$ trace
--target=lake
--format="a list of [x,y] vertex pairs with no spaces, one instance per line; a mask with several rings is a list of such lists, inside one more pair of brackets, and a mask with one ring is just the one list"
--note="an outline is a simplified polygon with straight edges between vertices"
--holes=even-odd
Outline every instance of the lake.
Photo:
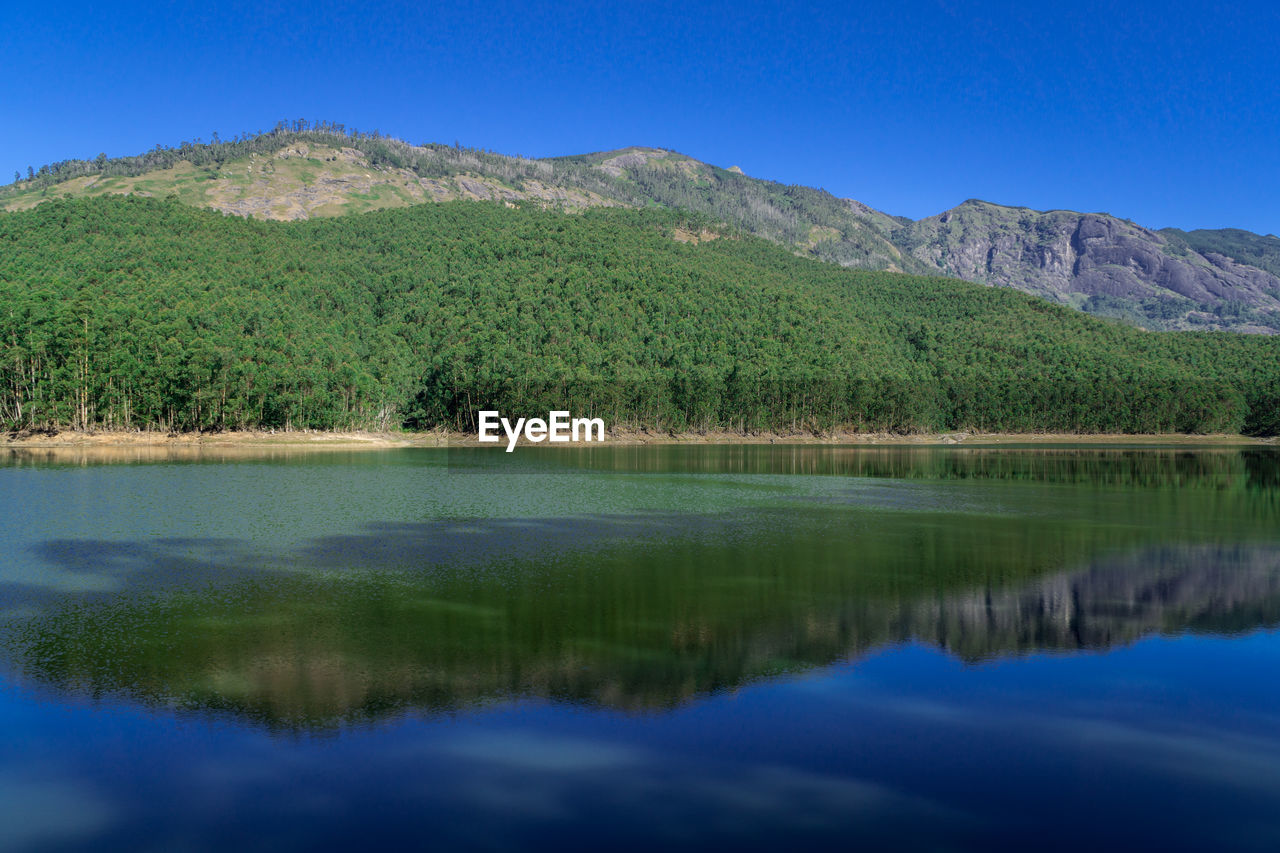
[[1274,851],[1280,847],[1280,459],[1277,448],[842,448],[821,445],[307,451],[192,454],[11,451],[0,459],[0,849],[180,850],[390,846],[452,850],[851,847],[952,850],[1113,848]]

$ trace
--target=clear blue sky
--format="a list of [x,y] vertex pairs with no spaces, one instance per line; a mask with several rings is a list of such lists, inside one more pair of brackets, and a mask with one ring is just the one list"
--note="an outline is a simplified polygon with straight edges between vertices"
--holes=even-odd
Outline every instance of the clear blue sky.
[[1057,3],[1047,12],[1028,2],[964,3],[952,0],[766,5],[677,2],[507,4],[503,2],[380,4],[266,3],[9,5],[0,25],[0,182],[16,171],[65,158],[133,154],[163,143],[270,128],[278,118],[324,118],[417,141],[441,141],[536,156],[589,152],[639,144],[673,148],[721,166],[738,165],[753,176],[822,187],[897,214],[921,218],[975,196],[1005,204],[1107,211],[1154,227],[1239,227],[1280,234],[1280,3]]

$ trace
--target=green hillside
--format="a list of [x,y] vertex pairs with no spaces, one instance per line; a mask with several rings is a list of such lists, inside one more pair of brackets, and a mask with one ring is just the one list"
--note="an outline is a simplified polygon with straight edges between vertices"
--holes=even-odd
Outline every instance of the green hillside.
[[338,124],[295,120],[264,133],[162,146],[136,156],[65,160],[15,175],[14,183],[0,187],[0,211],[22,211],[55,199],[131,195],[162,199],[257,219],[295,221],[458,200],[527,203],[570,212],[605,206],[690,211],[786,247],[795,253],[852,268],[947,276],[1021,290],[1067,306],[1153,330],[1221,330],[1280,335],[1280,241],[1241,231],[1156,232],[1110,215],[1058,210],[1045,212],[975,201],[915,222],[815,188],[778,183],[709,164],[669,149],[633,147],[584,155],[535,159],[456,145],[412,144],[380,134],[354,131]]
[[254,221],[151,199],[108,197],[53,202],[0,217],[0,417],[10,430],[55,427],[156,427],[165,429],[471,427],[480,407],[517,415],[559,408],[657,428],[853,428],[902,431],[947,429],[1275,433],[1280,399],[1280,337],[1147,333],[1095,319],[1017,292],[953,280],[856,271],[797,257],[785,249],[691,216],[659,210],[595,209],[572,215],[529,205],[446,203],[294,223]]
[[705,214],[809,255],[848,266],[916,272],[931,271],[894,245],[889,234],[907,222],[821,190],[753,178],[669,150],[640,147],[580,156],[539,159],[503,155],[486,150],[436,144],[413,145],[392,137],[350,131],[341,125],[300,122],[280,123],[274,130],[227,140],[185,142],[131,157],[63,161],[44,166],[0,189],[0,210],[24,210],[51,199],[130,194],[163,199],[172,196],[184,203],[257,218],[290,221],[451,200],[525,201],[570,210],[601,206],[664,207]]

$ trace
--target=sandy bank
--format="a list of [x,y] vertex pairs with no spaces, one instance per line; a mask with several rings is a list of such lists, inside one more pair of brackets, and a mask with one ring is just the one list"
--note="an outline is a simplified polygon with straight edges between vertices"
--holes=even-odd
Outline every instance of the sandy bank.
[[[232,449],[271,448],[345,450],[420,447],[490,447],[501,450],[504,445],[480,445],[475,434],[443,431],[419,432],[333,432],[303,431],[252,431],[205,434],[134,431],[63,431],[52,434],[8,435],[0,440],[0,446],[16,449],[100,448]],[[981,433],[959,432],[903,435],[841,431],[818,435],[811,432],[746,434],[724,431],[669,433],[617,429],[607,435],[604,445],[734,445],[751,444],[952,446],[957,445],[1162,445],[1276,445],[1276,437],[1260,439],[1236,435],[1153,434],[1149,435],[1045,433]],[[597,443],[572,445],[540,445],[561,448],[601,445]]]

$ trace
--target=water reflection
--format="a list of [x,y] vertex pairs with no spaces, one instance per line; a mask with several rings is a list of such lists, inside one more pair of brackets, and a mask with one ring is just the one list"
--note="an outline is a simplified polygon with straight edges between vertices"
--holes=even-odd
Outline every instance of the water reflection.
[[1072,447],[761,445],[638,445],[547,447],[523,447],[516,453],[477,447],[391,449],[318,441],[308,444],[82,445],[0,448],[0,468],[88,467],[102,465],[296,463],[337,466],[437,465],[458,473],[544,473],[550,470],[608,471],[622,473],[782,474],[936,480],[979,479],[1161,488],[1221,486],[1229,482],[1259,490],[1280,489],[1280,448],[1266,446]]
[[657,473],[780,474],[937,480],[973,479],[1155,488],[1182,487],[1220,487],[1231,484],[1260,489],[1280,488],[1280,451],[1271,447],[1057,447],[1049,446],[1018,448],[999,447],[748,445],[577,446],[568,448],[528,447],[510,455],[479,448],[455,448],[440,452],[453,472],[535,472],[567,468],[600,471]]

